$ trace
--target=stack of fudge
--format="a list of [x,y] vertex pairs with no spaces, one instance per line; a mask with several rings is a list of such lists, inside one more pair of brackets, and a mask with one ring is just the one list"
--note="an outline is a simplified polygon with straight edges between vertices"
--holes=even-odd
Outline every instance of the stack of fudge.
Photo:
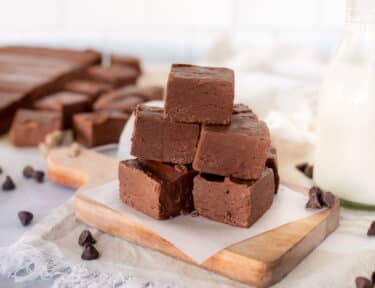
[[247,106],[240,104],[234,105],[234,71],[225,68],[205,67],[175,63],[171,68],[167,84],[165,105],[164,109],[142,105],[138,105],[135,112],[135,123],[132,138],[131,154],[137,158],[119,162],[120,199],[126,204],[156,219],[166,219],[195,211],[200,215],[219,222],[241,227],[249,227],[256,221],[270,208],[279,183],[276,149],[271,146],[269,129]]
[[136,105],[151,100],[159,100],[163,98],[164,90],[162,86],[137,86],[137,81],[142,73],[140,60],[135,57],[120,55],[111,55],[111,62],[109,66],[100,65],[101,57],[99,53],[92,51],[80,51],[57,49],[18,47],[0,48],[0,64],[3,62],[11,66],[5,74],[0,73],[0,96],[3,96],[2,87],[3,83],[9,83],[6,90],[19,89],[19,81],[11,84],[8,79],[20,79],[31,89],[40,92],[28,95],[28,88],[22,93],[28,101],[19,101],[22,97],[17,98],[6,95],[0,100],[0,123],[8,121],[3,130],[0,125],[0,132],[5,132],[10,125],[10,140],[16,146],[36,146],[45,140],[46,135],[56,131],[73,130],[77,141],[87,147],[91,147],[118,142],[121,132],[129,117]]

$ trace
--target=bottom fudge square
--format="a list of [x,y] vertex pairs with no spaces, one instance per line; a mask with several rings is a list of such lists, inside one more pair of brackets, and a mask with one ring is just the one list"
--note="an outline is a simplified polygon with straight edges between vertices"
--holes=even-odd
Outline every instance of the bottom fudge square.
[[133,159],[120,162],[119,167],[120,197],[123,202],[147,215],[157,219],[166,219],[192,211],[193,207],[192,189],[193,187],[193,179],[197,173],[187,166],[168,164],[152,161]]
[[75,115],[73,119],[74,127],[74,132],[75,132],[77,141],[88,148],[101,145],[116,143],[118,142],[123,128],[127,121],[129,117],[129,115],[125,113],[113,111],[100,111],[102,112],[84,113],[80,113]]
[[258,179],[261,175],[264,169],[267,158],[270,145],[270,134],[266,123],[257,119],[256,115],[252,113],[250,109],[243,105],[235,105],[230,124],[226,126],[220,125],[202,125],[200,138],[193,164],[193,169],[202,173],[206,173],[224,176],[230,176],[241,179]]
[[249,227],[257,221],[271,206],[273,201],[275,188],[273,170],[266,167],[261,177],[257,180],[249,181],[236,179],[229,177],[225,177],[208,174],[200,174],[194,178],[194,184],[193,195],[195,208],[199,214],[212,220],[240,227]]
[[135,114],[135,120],[134,129],[132,137],[131,154],[136,157],[143,159],[164,162],[179,164],[191,164],[194,158],[199,137],[200,127],[198,124],[178,123],[167,120],[163,118],[163,109],[155,107],[150,107],[143,105],[138,105]]
[[36,146],[40,143],[44,141],[45,136],[50,133],[62,129],[63,121],[62,117],[60,112],[52,111],[42,111],[23,109],[18,110],[14,119],[12,125],[10,133],[10,141],[16,146]]

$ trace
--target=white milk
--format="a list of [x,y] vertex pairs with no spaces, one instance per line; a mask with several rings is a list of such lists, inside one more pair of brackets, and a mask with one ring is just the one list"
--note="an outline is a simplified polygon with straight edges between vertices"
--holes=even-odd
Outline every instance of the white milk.
[[323,85],[319,103],[318,120],[318,133],[315,157],[314,180],[320,187],[332,191],[341,198],[358,204],[371,205],[375,206],[375,22],[372,17],[375,13],[370,15],[350,15],[347,24],[344,40],[329,68]]

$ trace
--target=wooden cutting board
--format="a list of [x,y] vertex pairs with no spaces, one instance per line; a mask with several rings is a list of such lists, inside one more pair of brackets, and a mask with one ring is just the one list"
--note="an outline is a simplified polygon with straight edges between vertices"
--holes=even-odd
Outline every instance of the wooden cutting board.
[[120,213],[93,200],[86,196],[81,195],[80,191],[100,185],[117,178],[117,172],[118,160],[85,149],[81,150],[81,154],[76,158],[69,157],[67,147],[51,151],[47,158],[49,179],[56,183],[71,187],[78,188],[75,198],[75,209],[76,217],[85,223],[100,230],[163,253],[181,260],[220,274],[235,280],[258,287],[267,287],[279,281],[313,250],[331,233],[337,228],[339,221],[339,213],[340,207],[338,199],[333,208],[325,210],[301,220],[290,223],[228,247],[220,251],[200,265],[197,264],[170,243],[147,228],[129,219]]

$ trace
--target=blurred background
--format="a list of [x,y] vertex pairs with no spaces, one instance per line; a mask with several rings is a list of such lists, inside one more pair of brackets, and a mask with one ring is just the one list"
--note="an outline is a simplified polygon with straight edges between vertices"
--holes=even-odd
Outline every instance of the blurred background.
[[91,47],[106,52],[124,52],[139,55],[146,63],[175,62],[193,62],[205,57],[216,43],[229,43],[237,47],[247,47],[254,49],[267,49],[289,46],[312,50],[324,59],[329,57],[337,45],[344,24],[345,0],[310,0],[306,1],[294,0],[181,0],[177,1],[173,0],[104,0],[2,0],[0,12],[0,44],[25,44],[73,47]]

